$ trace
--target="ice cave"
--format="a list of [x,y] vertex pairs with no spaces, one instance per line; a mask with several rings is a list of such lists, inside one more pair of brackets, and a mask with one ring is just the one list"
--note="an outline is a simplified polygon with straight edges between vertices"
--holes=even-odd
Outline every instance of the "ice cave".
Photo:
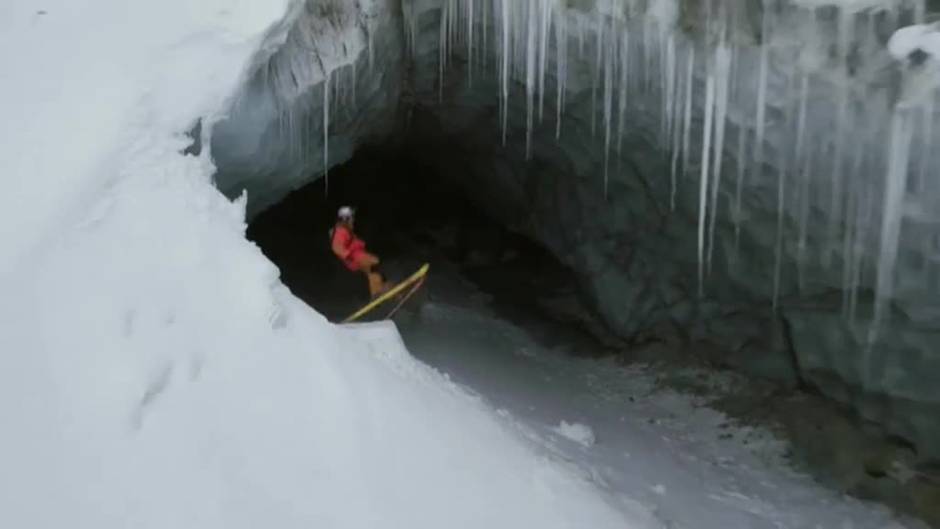
[[[167,1],[145,6],[113,1],[11,0],[0,9],[0,175],[0,227],[0,527],[185,527],[896,528],[940,527],[940,197],[937,108],[940,74],[940,2],[933,0],[279,0],[259,5],[235,0]],[[328,233],[342,205],[356,206],[358,230],[393,279],[430,262],[419,313],[407,321],[338,325],[341,317],[369,300],[365,279],[342,268],[330,251]]]

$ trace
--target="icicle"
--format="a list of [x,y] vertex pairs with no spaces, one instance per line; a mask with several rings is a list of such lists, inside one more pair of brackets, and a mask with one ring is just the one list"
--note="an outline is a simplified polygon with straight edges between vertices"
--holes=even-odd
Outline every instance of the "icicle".
[[495,0],[483,0],[482,13],[482,71],[486,74],[488,63],[488,38],[489,12],[490,2]]
[[619,91],[618,106],[618,126],[617,149],[618,156],[620,155],[622,146],[623,135],[626,125],[626,116],[628,96],[628,83],[630,40],[630,35],[628,31],[624,30],[621,37],[620,56]]
[[460,29],[459,23],[459,8],[454,3],[460,0],[447,0],[445,13],[447,14],[447,28],[446,32],[447,40],[447,47],[448,53],[447,58],[449,61],[451,50],[456,48],[458,34]]
[[598,10],[598,17],[596,31],[596,54],[593,73],[592,72],[591,105],[591,133],[593,137],[596,133],[597,99],[598,81],[601,73],[602,63],[603,41],[602,41],[604,30],[604,20],[602,12]]
[[[417,57],[418,51],[418,17],[416,13],[412,13],[411,18],[411,53],[412,57]],[[412,6],[412,12],[414,9]]]
[[503,112],[502,115],[502,141],[504,147],[507,141],[508,121],[509,76],[510,74],[509,68],[510,58],[510,15],[509,2],[514,0],[500,0],[501,4],[502,55],[501,74],[501,89],[500,98]]
[[331,73],[328,72],[323,82],[323,93],[324,97],[323,106],[323,139],[324,143],[323,152],[324,167],[325,189],[325,194],[328,195],[329,187],[329,135],[330,113],[330,81]]
[[665,65],[664,63],[665,77],[664,116],[665,121],[664,134],[664,145],[671,136],[671,128],[673,125],[673,119],[676,65],[675,50],[675,36],[670,33],[665,50]]
[[567,80],[567,49],[568,45],[567,24],[567,18],[566,14],[563,10],[559,15],[556,27],[556,88],[557,92],[556,113],[556,139],[560,139],[562,128],[562,117]]
[[604,185],[605,199],[608,195],[609,165],[611,133],[613,86],[613,79],[614,71],[613,60],[614,50],[608,49],[606,55],[606,64],[604,82],[604,100],[603,104],[605,133],[604,138]]
[[718,198],[721,180],[721,174],[723,163],[724,140],[727,120],[727,114],[729,99],[729,81],[731,57],[731,52],[728,46],[723,42],[716,48],[715,63],[715,74],[717,78],[715,103],[716,107],[715,126],[714,158],[711,197],[711,214],[709,228],[709,237],[707,259],[707,270],[711,274],[715,230],[718,213]]
[[438,80],[439,88],[439,103],[443,105],[444,80],[445,68],[448,55],[448,47],[449,33],[448,28],[450,3],[448,0],[444,5],[441,15],[439,38],[439,76]]
[[526,79],[527,113],[526,154],[526,160],[531,159],[533,130],[534,124],[534,113],[536,82],[536,38],[538,23],[536,2],[529,2],[528,33],[526,53]]
[[895,109],[891,122],[891,137],[888,155],[887,173],[885,177],[885,187],[878,263],[877,267],[874,312],[874,319],[868,341],[873,342],[877,336],[880,324],[884,321],[886,305],[893,294],[895,265],[897,257],[903,212],[902,207],[906,183],[913,126],[912,120],[906,110]]
[[472,87],[473,81],[473,55],[474,33],[474,0],[466,0],[468,13],[467,18],[467,49],[468,71],[468,87]]
[[642,89],[645,95],[649,94],[652,81],[651,78],[652,61],[651,40],[648,24],[643,24],[642,27],[643,56],[642,83]]
[[760,51],[760,61],[758,79],[755,128],[754,163],[754,170],[758,178],[752,179],[758,181],[763,172],[764,156],[764,145],[766,118],[766,102],[769,53],[769,46],[768,37],[769,33],[768,14],[765,8],[762,24],[763,41]]
[[797,128],[796,149],[796,162],[801,165],[803,160],[804,150],[804,143],[806,124],[808,96],[808,84],[809,80],[808,75],[804,73],[801,78],[800,97]]
[[672,111],[675,123],[672,126],[672,141],[671,150],[672,154],[670,178],[670,211],[675,211],[676,196],[677,188],[677,173],[681,150],[681,133],[682,129],[678,123],[683,100],[679,96],[681,84],[681,78],[676,70],[674,76],[676,85],[673,91],[674,103],[674,107]]
[[800,233],[797,248],[797,279],[798,289],[803,290],[802,277],[802,262],[804,255],[803,222],[803,212],[808,210],[808,173],[807,160],[805,144],[808,96],[809,92],[809,76],[804,72],[801,77],[795,151],[796,173],[800,178],[799,209],[799,215]]
[[684,118],[684,127],[682,148],[683,152],[683,160],[682,171],[684,175],[688,171],[690,160],[691,138],[692,112],[692,100],[694,84],[695,49],[694,44],[690,44],[687,62],[686,74]]
[[711,143],[715,97],[715,82],[714,75],[709,73],[707,78],[706,87],[705,114],[700,181],[699,217],[698,224],[698,267],[699,295],[703,296],[704,292],[705,236],[705,225],[708,187],[709,183],[709,160],[711,149]]
[[547,65],[547,44],[552,16],[552,8],[548,0],[540,0],[540,18],[539,49],[539,89],[539,122],[543,122],[544,112],[545,84],[545,80]]
[[[662,46],[660,41],[660,45],[658,48],[660,69],[658,86],[663,97],[659,100],[660,116],[659,144],[665,148],[668,135],[668,106],[667,93],[669,89],[667,81],[667,73],[664,66],[666,63],[667,46]],[[661,41],[663,38],[661,32],[657,38]]]

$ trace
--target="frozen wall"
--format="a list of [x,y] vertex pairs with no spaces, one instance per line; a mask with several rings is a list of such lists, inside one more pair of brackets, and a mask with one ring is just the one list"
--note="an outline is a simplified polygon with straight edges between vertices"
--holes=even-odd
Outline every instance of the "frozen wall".
[[403,44],[401,29],[400,5],[393,0],[371,0],[356,2],[323,0],[302,2],[302,10],[281,44],[272,50],[263,50],[254,60],[255,66],[248,82],[242,89],[228,116],[214,127],[212,135],[212,153],[221,170],[216,180],[220,188],[235,195],[246,189],[250,196],[249,213],[253,214],[273,204],[290,191],[308,182],[312,172],[327,174],[330,166],[347,161],[361,141],[384,137],[391,132],[401,92]]
[[525,439],[514,424],[408,355],[392,326],[338,329],[290,294],[278,279],[277,270],[245,236],[245,200],[229,201],[213,185],[214,166],[204,143],[185,136],[201,118],[201,141],[229,106],[256,59],[283,47],[294,21],[302,19],[303,3],[217,0],[148,2],[48,0],[38,9],[33,1],[7,1],[0,5],[0,116],[0,168],[6,192],[0,194],[0,425],[0,528],[186,528],[543,527],[659,527],[644,508],[612,500],[567,465]]
[[[360,71],[358,79],[391,78],[400,98],[362,101],[342,111],[331,99],[330,112],[387,116],[398,105],[396,140],[440,163],[442,174],[456,175],[479,204],[510,226],[540,240],[581,273],[584,286],[611,327],[627,337],[679,335],[724,363],[788,383],[808,383],[915,442],[924,453],[938,456],[940,395],[932,379],[939,371],[935,213],[940,191],[931,175],[938,167],[933,145],[936,72],[932,27],[914,29],[889,42],[896,30],[927,18],[923,2],[722,1],[704,2],[445,0],[405,0],[375,35],[391,44],[402,35],[401,47],[381,46],[373,66]],[[322,161],[322,89],[313,88],[305,112],[311,122],[303,157],[289,157],[292,168],[249,175],[263,204],[283,194],[286,185],[316,174]],[[333,124],[327,138],[349,146],[382,127]],[[220,162],[222,183],[239,172]],[[342,160],[351,150],[330,148],[330,159]],[[276,152],[270,141],[259,152]]]

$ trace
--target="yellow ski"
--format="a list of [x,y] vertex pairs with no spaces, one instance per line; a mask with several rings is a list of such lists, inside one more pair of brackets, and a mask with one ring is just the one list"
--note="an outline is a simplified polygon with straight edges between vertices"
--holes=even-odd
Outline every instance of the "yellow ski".
[[427,274],[429,270],[429,264],[424,264],[420,269],[407,279],[401,282],[387,292],[383,294],[358,311],[346,318],[342,323],[349,323],[354,322],[406,290],[406,289],[422,280]]

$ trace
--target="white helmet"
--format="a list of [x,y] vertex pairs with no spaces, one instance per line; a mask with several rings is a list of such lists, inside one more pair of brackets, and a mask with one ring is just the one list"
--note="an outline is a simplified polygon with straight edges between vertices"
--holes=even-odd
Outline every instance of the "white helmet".
[[353,219],[355,212],[353,208],[348,206],[344,206],[339,209],[337,215],[338,219]]

